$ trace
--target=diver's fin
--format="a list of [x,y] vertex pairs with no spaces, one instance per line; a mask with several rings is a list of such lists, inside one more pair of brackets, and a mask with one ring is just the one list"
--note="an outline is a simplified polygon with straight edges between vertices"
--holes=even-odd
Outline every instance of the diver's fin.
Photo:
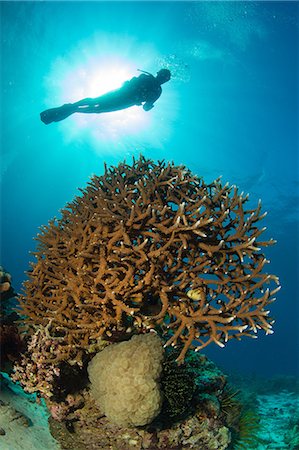
[[57,122],[63,120],[68,117],[75,112],[76,108],[71,104],[65,104],[63,106],[46,110],[40,113],[40,117],[42,122],[46,124],[49,124],[53,122]]

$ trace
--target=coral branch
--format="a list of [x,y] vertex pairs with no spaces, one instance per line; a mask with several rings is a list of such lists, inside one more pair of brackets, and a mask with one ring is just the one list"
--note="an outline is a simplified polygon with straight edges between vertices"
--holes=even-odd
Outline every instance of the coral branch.
[[155,327],[164,334],[166,345],[183,345],[178,361],[183,361],[187,349],[194,346],[201,349],[213,342],[221,346],[231,339],[246,336],[254,337],[259,328],[270,334],[273,321],[269,316],[267,307],[273,300],[279,284],[278,278],[264,271],[267,260],[260,249],[274,243],[273,239],[258,241],[265,228],[258,228],[257,224],[263,217],[260,201],[255,209],[247,208],[248,196],[240,195],[236,186],[222,185],[220,179],[208,184],[183,167],[161,161],[157,163],[142,157],[131,165],[123,163],[116,167],[106,168],[103,177],[95,176],[74,200],[63,209],[61,219],[52,221],[41,230],[37,238],[38,247],[21,302],[22,313],[26,316],[24,323],[33,336],[31,351],[35,345],[42,347],[41,340],[47,337],[43,331],[51,322],[51,344],[43,348],[45,363],[67,359],[78,362],[99,337],[116,331],[140,333]]

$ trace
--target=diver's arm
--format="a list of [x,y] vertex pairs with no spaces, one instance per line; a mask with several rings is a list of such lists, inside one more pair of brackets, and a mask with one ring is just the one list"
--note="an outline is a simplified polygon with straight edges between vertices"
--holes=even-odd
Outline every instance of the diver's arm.
[[149,102],[145,102],[147,103],[144,103],[143,107],[144,111],[150,111],[154,106],[154,104]]
[[77,107],[90,107],[94,106],[98,104],[98,98],[86,98],[72,104],[74,105],[72,106]]
[[162,90],[160,86],[159,87],[157,90],[156,88],[156,92],[152,92],[151,94],[147,96],[146,101],[143,105],[143,109],[146,111],[147,111],[151,110],[154,106],[154,104],[156,101],[160,96],[162,92]]
[[151,100],[147,100],[143,105],[144,112],[145,111],[150,111],[154,106],[155,101],[161,96],[159,95],[155,98],[157,99],[152,100],[151,98]]

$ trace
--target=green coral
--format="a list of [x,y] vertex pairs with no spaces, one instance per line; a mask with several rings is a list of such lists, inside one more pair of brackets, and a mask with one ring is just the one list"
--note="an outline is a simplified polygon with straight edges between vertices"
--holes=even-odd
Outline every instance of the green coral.
[[225,421],[226,421],[228,425],[234,425],[238,421],[242,408],[242,404],[238,396],[241,390],[235,390],[231,385],[226,385],[221,394],[220,399],[219,397],[220,403],[220,408],[222,413],[225,417]]
[[174,422],[186,418],[193,410],[193,400],[196,388],[195,377],[189,367],[187,362],[179,366],[176,361],[178,354],[177,350],[171,352],[167,352],[166,358],[163,364],[163,370],[160,382],[164,398],[160,419],[163,422]]
[[201,413],[205,417],[211,417],[218,416],[220,409],[220,405],[216,393],[222,390],[226,382],[226,378],[213,363],[204,356],[189,350],[186,355],[184,364],[178,365],[176,360],[182,348],[177,348],[166,348],[165,356],[160,384],[164,399],[161,412],[156,421],[159,426],[166,427],[183,420],[194,413],[196,411]]
[[232,450],[244,450],[255,449],[261,441],[259,435],[261,428],[260,421],[260,417],[255,406],[256,402],[256,398],[246,392],[242,392],[229,385],[226,385],[220,397],[220,407],[223,415],[223,419],[228,427],[230,428],[232,439],[229,449]]
[[248,409],[247,410],[244,406],[239,416],[237,426],[231,429],[232,435],[232,443],[230,449],[233,450],[247,450],[257,448],[258,444],[262,442],[259,435],[261,428],[259,415],[256,410]]
[[188,364],[188,368],[195,378],[195,382],[198,393],[202,393],[206,392],[209,393],[213,391],[217,391],[222,389],[226,383],[226,377],[217,366],[204,355],[197,353],[193,351],[189,351],[186,356],[186,363]]

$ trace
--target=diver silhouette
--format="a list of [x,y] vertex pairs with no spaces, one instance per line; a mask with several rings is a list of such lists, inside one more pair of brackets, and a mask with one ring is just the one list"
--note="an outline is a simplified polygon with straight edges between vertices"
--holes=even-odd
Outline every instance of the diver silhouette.
[[158,71],[156,76],[144,71],[140,76],[135,77],[125,82],[121,88],[109,92],[96,98],[86,98],[74,103],[65,104],[59,107],[46,110],[40,113],[40,117],[43,123],[48,124],[60,121],[75,113],[103,113],[121,110],[136,105],[143,106],[144,111],[148,111],[152,109],[156,101],[160,96],[162,92],[161,85],[170,80],[171,72],[167,69],[162,69]]

